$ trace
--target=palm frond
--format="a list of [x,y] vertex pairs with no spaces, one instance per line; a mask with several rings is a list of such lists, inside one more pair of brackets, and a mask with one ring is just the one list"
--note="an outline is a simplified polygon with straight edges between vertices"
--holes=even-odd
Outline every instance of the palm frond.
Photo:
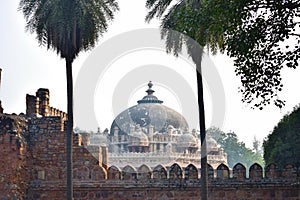
[[162,16],[169,6],[171,4],[172,0],[148,0],[146,3],[146,7],[150,10],[146,16],[145,21],[149,22],[152,19],[156,16],[158,18],[162,17]]
[[28,31],[35,32],[37,36],[37,39],[40,45],[44,45],[55,50],[63,58],[67,57],[73,60],[81,50],[87,50],[94,46],[99,36],[104,33],[107,29],[109,21],[113,20],[115,11],[119,9],[117,2],[113,0],[52,0],[20,0],[19,8],[23,13],[27,23],[26,28]]
[[[188,44],[190,40],[189,37],[193,40],[198,42],[202,47],[206,46],[207,50],[212,52],[214,55],[219,49],[223,50],[223,33],[220,29],[221,26],[213,24],[211,22],[210,16],[205,15],[200,12],[203,11],[203,0],[182,0],[175,4],[171,5],[171,1],[155,0],[149,0],[146,2],[146,6],[149,10],[149,11],[146,17],[146,21],[149,21],[156,16],[156,17],[161,18],[161,27],[162,29],[161,34],[162,38],[166,40],[166,49],[168,53],[172,53],[177,56],[181,51],[182,45],[185,44],[190,51],[192,47]],[[179,33],[183,34],[181,37]]]

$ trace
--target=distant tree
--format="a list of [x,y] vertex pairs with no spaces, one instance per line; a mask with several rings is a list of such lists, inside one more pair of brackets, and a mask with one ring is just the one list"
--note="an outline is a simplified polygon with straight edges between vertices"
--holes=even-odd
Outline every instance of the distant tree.
[[221,144],[224,140],[226,137],[226,133],[222,131],[222,130],[218,128],[213,126],[213,127],[208,128],[207,130],[207,134],[217,141],[218,144]]
[[69,200],[73,199],[72,170],[72,161],[73,115],[73,89],[72,68],[72,64],[74,60],[78,55],[80,51],[91,49],[95,44],[100,35],[107,30],[108,25],[108,21],[113,19],[113,12],[117,10],[118,6],[115,0],[55,0],[51,1],[39,0],[21,0],[20,3],[19,8],[23,13],[27,23],[26,29],[36,33],[38,41],[40,45],[46,45],[48,49],[54,49],[61,58],[65,59],[66,65],[67,93],[67,112],[68,116],[66,149],[67,153],[67,199]]
[[291,164],[297,167],[300,167],[300,111],[300,107],[298,106],[294,108],[293,112],[284,116],[280,121],[274,128],[271,134],[270,133],[263,143],[264,153],[264,158],[267,164],[274,163],[282,167],[283,167],[287,164]]
[[261,142],[256,138],[258,137],[254,136],[253,143],[253,150],[257,153],[261,154],[262,153],[261,146]]
[[262,157],[260,154],[253,151],[249,148],[246,147],[244,142],[239,142],[237,135],[233,132],[225,133],[218,128],[214,127],[207,129],[207,134],[213,137],[217,142],[224,150],[227,154],[227,159],[229,167],[233,167],[235,164],[240,163],[244,164],[246,167],[250,167],[252,164],[257,163],[264,166],[264,162]]

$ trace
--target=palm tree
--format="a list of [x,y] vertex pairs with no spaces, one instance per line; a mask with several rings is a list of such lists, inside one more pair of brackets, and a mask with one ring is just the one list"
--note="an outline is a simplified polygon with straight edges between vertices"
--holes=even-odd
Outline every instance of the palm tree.
[[201,199],[204,200],[208,199],[207,156],[206,138],[205,117],[205,113],[203,95],[203,85],[201,69],[201,64],[203,53],[203,47],[206,46],[214,53],[216,53],[218,47],[221,47],[222,41],[222,32],[214,31],[210,31],[210,25],[205,17],[201,16],[201,12],[199,12],[202,6],[202,0],[177,0],[175,4],[172,0],[164,1],[166,0],[147,0],[146,5],[149,11],[146,17],[146,21],[149,21],[155,17],[162,19],[161,24],[161,37],[166,39],[166,49],[168,53],[173,53],[176,57],[180,52],[184,43],[186,45],[188,52],[196,66],[197,84],[199,116],[201,147]]
[[65,59],[66,65],[67,91],[67,112],[68,116],[66,149],[67,155],[67,199],[69,200],[73,199],[72,168],[72,152],[73,130],[73,91],[72,68],[72,64],[74,60],[78,55],[80,51],[91,49],[96,44],[98,37],[108,29],[108,21],[112,20],[114,16],[114,11],[118,10],[118,3],[114,0],[54,0],[50,1],[42,0],[21,0],[20,3],[19,8],[23,13],[27,23],[26,29],[37,35],[37,40],[40,45],[46,45],[48,49],[54,49],[61,58]]

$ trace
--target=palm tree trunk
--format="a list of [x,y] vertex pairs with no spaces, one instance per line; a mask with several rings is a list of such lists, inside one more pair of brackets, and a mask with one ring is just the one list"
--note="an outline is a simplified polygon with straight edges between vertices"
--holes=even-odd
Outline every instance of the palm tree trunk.
[[72,179],[73,165],[72,157],[73,137],[73,89],[72,68],[72,60],[67,58],[66,59],[66,68],[67,88],[67,117],[67,131],[66,144],[67,172],[67,200],[73,200],[73,183]]
[[206,138],[205,117],[204,101],[203,94],[203,84],[201,66],[201,59],[196,63],[197,71],[197,85],[199,114],[200,129],[201,147],[201,200],[207,200],[208,198],[208,189],[207,160],[207,153]]

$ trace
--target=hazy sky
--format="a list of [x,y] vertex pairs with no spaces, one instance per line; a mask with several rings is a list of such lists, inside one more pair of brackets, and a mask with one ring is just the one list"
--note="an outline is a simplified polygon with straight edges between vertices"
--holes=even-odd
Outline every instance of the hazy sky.
[[[50,105],[66,111],[66,92],[65,63],[54,51],[49,51],[44,47],[40,47],[35,39],[35,35],[25,31],[25,22],[21,12],[17,12],[18,0],[1,1],[0,12],[0,66],[3,70],[1,85],[0,96],[5,113],[16,113],[25,112],[25,97],[27,93],[34,94],[38,88],[50,88]],[[262,111],[257,109],[253,110],[248,105],[241,103],[241,94],[237,93],[240,85],[239,78],[235,76],[232,60],[223,54],[209,57],[217,69],[223,85],[226,99],[219,99],[225,104],[225,122],[219,127],[225,131],[232,130],[238,134],[239,138],[251,147],[254,136],[261,140],[268,135],[284,114],[292,111],[293,107],[300,103],[299,83],[300,71],[289,69],[283,71],[283,77],[284,89],[280,96],[286,101],[286,106],[281,110],[274,106],[265,107]],[[110,128],[110,124],[117,113],[113,113],[112,102],[113,95],[111,91],[117,91],[118,81],[125,77],[127,73],[136,70],[141,66],[148,65],[158,65],[169,66],[169,70],[174,66],[184,65],[184,60],[168,55],[160,51],[150,51],[142,50],[124,55],[114,61],[110,71],[106,71],[107,75],[98,81],[98,91],[95,95],[95,110],[101,129]],[[149,25],[144,22],[146,10],[144,6],[145,1],[139,0],[119,1],[120,9],[108,30],[99,41],[99,45],[126,31],[143,28],[156,28],[160,25],[155,21]],[[147,77],[143,84],[135,86],[127,99],[122,99],[125,108],[133,105],[145,95],[146,85],[149,80],[153,80],[157,84],[153,88],[160,99],[164,100],[164,104],[175,109],[180,112],[184,109],[183,101],[177,93],[176,89],[159,82],[155,81],[155,77]],[[195,78],[194,71],[189,69],[174,67],[174,71],[190,84],[191,89],[195,92]],[[205,95],[207,118],[207,126],[211,126],[211,118],[218,112],[211,103],[212,94],[206,89]],[[81,53],[74,63],[73,69],[74,83],[83,64],[92,51],[88,52]],[[124,66],[122,71],[114,71],[116,66]],[[106,55],[101,55],[99,62]]]

